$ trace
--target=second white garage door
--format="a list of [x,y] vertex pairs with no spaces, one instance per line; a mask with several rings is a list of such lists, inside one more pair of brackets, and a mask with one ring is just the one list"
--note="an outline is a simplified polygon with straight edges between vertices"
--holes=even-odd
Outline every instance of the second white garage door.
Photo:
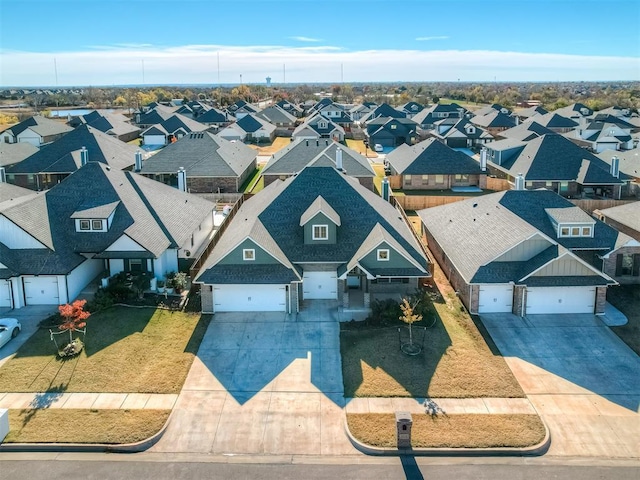
[[526,315],[541,314],[583,313],[594,313],[596,287],[531,287],[527,289]]
[[485,284],[480,286],[479,295],[479,300],[478,313],[508,313],[512,311],[513,293],[513,286],[507,284],[491,285]]
[[26,300],[26,305],[53,305],[60,304],[59,297],[58,277],[51,276],[23,277],[24,289]]
[[336,272],[320,272],[312,271],[303,273],[303,299],[337,299],[337,277]]
[[221,285],[215,286],[213,292],[214,312],[232,312],[255,311],[286,311],[286,285],[257,284],[255,285]]

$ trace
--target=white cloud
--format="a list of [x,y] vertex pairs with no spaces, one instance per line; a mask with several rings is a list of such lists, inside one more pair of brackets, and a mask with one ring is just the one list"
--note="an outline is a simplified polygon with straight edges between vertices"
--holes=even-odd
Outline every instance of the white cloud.
[[289,39],[294,40],[301,42],[320,42],[323,40],[321,39],[303,36],[291,36],[293,37],[288,37]]
[[342,64],[345,82],[422,81],[499,81],[637,80],[637,73],[640,69],[640,59],[633,57],[595,56],[472,50],[375,50],[347,51],[337,47],[323,46],[288,47],[282,46],[245,46],[193,45],[166,47],[137,46],[112,47],[87,51],[44,53],[0,50],[0,86],[55,86],[54,57],[57,61],[58,85],[117,85],[142,83],[142,64],[144,60],[145,84],[218,84],[217,60],[219,55],[221,83],[238,83],[242,73],[244,83],[263,83],[268,75],[277,83],[282,81],[283,64],[286,64],[286,83],[317,82],[340,82]]
[[424,36],[422,37],[418,37],[414,40],[419,41],[425,41],[440,40],[444,40],[449,39],[449,36]]

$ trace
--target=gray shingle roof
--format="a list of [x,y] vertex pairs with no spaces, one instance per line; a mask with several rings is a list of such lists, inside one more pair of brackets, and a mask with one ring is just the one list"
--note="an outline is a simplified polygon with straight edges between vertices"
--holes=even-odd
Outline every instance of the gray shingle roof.
[[600,210],[601,213],[607,217],[640,233],[640,202],[634,202],[618,206]]
[[0,213],[3,209],[2,204],[6,201],[10,201],[17,200],[26,196],[29,196],[34,194],[33,190],[28,189],[18,186],[4,182],[6,183],[0,183]]
[[438,140],[432,138],[411,146],[405,144],[398,147],[386,157],[393,170],[398,174],[407,175],[413,174],[417,175],[440,174],[477,174],[482,173],[479,164],[466,154],[452,149]]
[[488,128],[511,128],[516,126],[516,122],[515,118],[497,111],[492,111],[494,112],[483,115],[475,116],[471,118],[471,122],[477,125]]
[[595,223],[594,218],[589,215],[583,210],[575,205],[574,207],[558,208],[545,208],[546,213],[557,223],[573,223],[577,222],[582,223]]
[[498,137],[502,137],[522,141],[528,141],[542,135],[555,133],[552,130],[538,123],[534,119],[530,122],[524,122],[514,127],[500,132]]
[[333,222],[336,226],[340,226],[341,222],[339,216],[331,206],[319,195],[316,199],[302,215],[300,219],[300,225],[303,226],[314,217],[319,213],[322,213]]
[[619,165],[619,171],[631,177],[640,178],[640,148],[636,148],[628,151],[619,151],[607,150],[595,155],[602,159],[607,165],[611,165],[612,157],[615,156],[620,160]]
[[543,115],[538,115],[526,121],[534,121],[539,124],[548,128],[574,128],[578,127],[578,123],[570,118],[561,115],[561,114],[554,112],[550,112]]
[[294,125],[297,118],[277,106],[271,106],[255,114],[257,118],[258,117],[263,119],[272,124],[289,124]]
[[16,143],[12,144],[0,142],[0,166],[4,166],[4,167],[15,164],[27,158],[35,153],[39,151],[38,147],[26,142]]
[[61,122],[37,115],[27,119],[8,129],[6,131],[11,133],[16,137],[21,133],[28,129],[30,129],[43,137],[48,136],[68,133],[72,131],[73,129]]
[[233,143],[217,135],[207,132],[189,134],[167,146],[144,162],[141,174],[176,173],[181,166],[185,168],[188,177],[236,177],[241,175],[255,160],[257,156],[257,151],[239,142]]

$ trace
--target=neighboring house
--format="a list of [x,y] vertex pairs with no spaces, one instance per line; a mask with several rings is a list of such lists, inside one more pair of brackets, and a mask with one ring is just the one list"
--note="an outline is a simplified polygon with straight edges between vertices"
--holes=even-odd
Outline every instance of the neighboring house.
[[320,100],[307,108],[307,115],[310,116],[317,113],[323,108],[329,106],[333,104],[333,101],[329,98],[325,97]]
[[293,130],[297,121],[296,117],[277,106],[270,106],[255,114],[256,117],[261,118],[274,125],[277,127],[281,127]]
[[29,143],[37,147],[51,143],[73,130],[72,128],[58,121],[36,115],[25,120],[5,130],[0,134],[2,138],[2,143]]
[[101,113],[95,110],[86,115],[73,118],[68,124],[73,127],[77,127],[81,125],[86,124],[118,139],[124,142],[129,142],[139,137],[141,132],[140,128],[129,123],[128,119],[124,115],[118,114]]
[[534,120],[522,123],[512,128],[500,132],[497,136],[498,138],[509,139],[526,142],[547,134],[552,134],[556,132],[538,123]]
[[272,141],[275,137],[276,126],[261,118],[253,114],[245,114],[236,122],[231,124],[227,127],[218,133],[223,138],[230,141],[242,141],[250,143],[255,142],[255,143]]
[[515,127],[518,123],[518,118],[510,116],[500,111],[493,110],[493,111],[484,115],[479,115],[473,116],[470,120],[472,123],[485,129],[489,133],[494,136],[496,136],[503,131]]
[[143,130],[153,125],[160,124],[174,115],[178,107],[169,107],[159,104],[152,104],[146,107],[145,107],[143,112],[136,112],[133,117],[133,122]]
[[526,108],[518,110],[515,114],[521,121],[525,121],[530,118],[535,117],[539,115],[544,115],[549,112],[541,106],[537,105],[538,106],[533,106]]
[[406,114],[392,107],[386,103],[381,103],[383,104],[378,105],[369,113],[361,118],[360,122],[368,125],[368,123],[374,120],[381,118],[392,118],[407,119]]
[[228,126],[231,122],[228,117],[228,114],[216,108],[210,108],[210,109],[201,114],[197,118],[198,122],[213,128],[217,131],[217,130]]
[[[606,162],[560,135],[548,134],[526,142],[521,142],[509,139],[487,145],[489,163],[487,163],[492,173],[497,173],[513,181],[519,174],[524,177],[527,189],[547,188],[567,197],[573,198],[592,197],[620,198],[622,186],[628,181],[628,177],[611,168]],[[512,142],[508,149],[503,145],[508,142]]]
[[597,155],[600,158],[607,163],[607,165],[611,166],[614,157],[618,159],[619,163],[619,171],[631,179],[627,186],[628,187],[627,192],[623,191],[623,195],[640,197],[640,148],[634,148],[636,149],[619,152],[605,151]]
[[127,144],[88,125],[82,125],[46,147],[41,149],[22,161],[11,166],[6,169],[8,182],[34,190],[42,190],[50,188],[59,183],[87,162],[100,162],[118,170],[130,169],[134,165],[137,148],[132,145]]
[[201,132],[207,130],[207,126],[197,121],[192,120],[179,114],[174,114],[160,123],[151,126],[142,132],[143,145],[167,145],[173,142],[192,132]]
[[534,122],[545,127],[550,130],[557,133],[565,133],[578,128],[579,124],[577,121],[565,116],[563,116],[555,112],[549,112],[549,113],[532,117],[528,122]]
[[498,112],[508,116],[510,116],[512,112],[507,108],[499,104],[494,104],[487,106],[483,107],[473,112],[475,116],[483,116],[494,113]]
[[221,137],[208,132],[201,132],[188,135],[158,152],[143,163],[140,174],[178,188],[178,172],[182,167],[186,173],[186,189],[191,193],[239,192],[246,179],[256,170],[257,151],[239,142],[232,143]]
[[305,302],[316,299],[333,300],[345,308],[368,308],[373,300],[391,297],[398,300],[418,287],[418,279],[430,276],[426,257],[417,239],[394,207],[350,177],[330,167],[308,167],[293,177],[273,183],[244,203],[235,215],[194,280],[201,285],[202,312],[209,313],[232,311],[278,311],[294,313],[305,307]]
[[248,103],[243,100],[239,100],[231,105],[227,107],[227,113],[239,120],[247,115],[256,113],[260,110],[255,106]]
[[631,134],[632,125],[623,126],[613,123],[605,123],[597,121],[588,122],[584,127],[566,133],[565,137],[576,143],[578,145],[587,147],[596,154],[605,151],[629,150],[633,148],[633,140]]
[[444,190],[459,187],[475,186],[481,188],[486,188],[486,168],[482,169],[477,161],[465,154],[452,149],[433,137],[412,146],[402,145],[386,156],[390,171],[390,186],[397,189]]
[[348,113],[354,122],[360,122],[362,118],[368,115],[377,105],[375,104],[368,105],[366,104],[357,104],[350,108]]
[[574,104],[561,108],[557,109],[550,113],[555,113],[561,116],[579,121],[584,118],[592,116],[595,112],[593,110],[581,103],[574,103]]
[[[277,180],[283,180],[299,172],[308,166],[327,166],[334,167],[357,179],[359,183],[370,190],[374,189],[373,179],[377,176],[367,158],[357,152],[334,141],[327,139],[312,140],[306,139],[297,139],[276,153],[271,157],[261,172],[266,186]],[[339,155],[342,161],[338,161]]]
[[349,128],[352,122],[352,118],[342,105],[334,103],[321,107],[314,111],[344,128]]
[[419,211],[428,245],[458,295],[472,314],[495,313],[511,313],[521,316],[540,314],[604,314],[607,286],[617,284],[616,266],[607,261],[619,252],[640,251],[638,242],[595,219],[569,201],[548,190],[541,189],[536,191],[516,190],[504,191]]
[[432,134],[451,148],[476,148],[493,141],[494,137],[482,128],[472,123],[466,118],[458,120],[452,118],[441,121],[446,122],[451,121],[456,122],[452,125],[443,125],[439,122],[436,126],[436,131]]
[[295,104],[285,100],[278,101],[276,105],[288,113],[292,115],[297,118],[304,116],[304,110]]
[[433,129],[435,124],[443,119],[452,118],[460,119],[464,117],[467,111],[466,109],[454,103],[450,104],[435,104],[424,109],[412,117],[412,120],[418,124],[420,134],[424,131],[428,131]]
[[384,147],[395,147],[404,144],[414,144],[417,140],[416,124],[412,119],[402,118],[378,117],[368,122],[366,127],[365,134],[370,145],[380,144]]
[[38,148],[30,143],[26,142],[10,144],[8,143],[0,142],[0,167],[6,167],[18,163],[37,152],[38,152]]
[[344,141],[345,133],[343,128],[324,116],[318,114],[308,119],[294,130],[292,136],[295,139],[313,139],[328,138],[340,142]]
[[73,301],[90,282],[106,271],[110,276],[120,272],[148,272],[159,280],[168,272],[177,271],[181,264],[190,262],[196,252],[208,238],[212,230],[215,204],[131,172],[117,170],[98,162],[89,162],[58,185],[46,192],[35,193],[18,202],[7,201],[0,203],[0,276],[4,281],[4,288],[8,289],[12,309],[28,305],[56,305]]
[[405,114],[406,118],[411,118],[417,114],[425,108],[424,106],[414,101],[410,101],[401,106],[397,107],[397,110]]

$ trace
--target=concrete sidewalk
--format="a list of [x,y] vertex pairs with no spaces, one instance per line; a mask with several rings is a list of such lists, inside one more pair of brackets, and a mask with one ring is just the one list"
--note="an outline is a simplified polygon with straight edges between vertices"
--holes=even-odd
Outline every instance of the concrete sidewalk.
[[434,412],[449,414],[537,414],[535,407],[527,398],[472,398],[460,399],[448,398],[440,399],[430,398],[426,405],[424,399],[400,398],[347,398],[345,410],[346,414],[357,413],[393,413],[399,411],[405,411],[414,414],[422,414]]
[[0,393],[0,408],[7,409],[44,409],[51,408],[76,409],[173,409],[178,397],[178,394],[151,394],[129,393],[54,393],[50,392],[42,393]]

